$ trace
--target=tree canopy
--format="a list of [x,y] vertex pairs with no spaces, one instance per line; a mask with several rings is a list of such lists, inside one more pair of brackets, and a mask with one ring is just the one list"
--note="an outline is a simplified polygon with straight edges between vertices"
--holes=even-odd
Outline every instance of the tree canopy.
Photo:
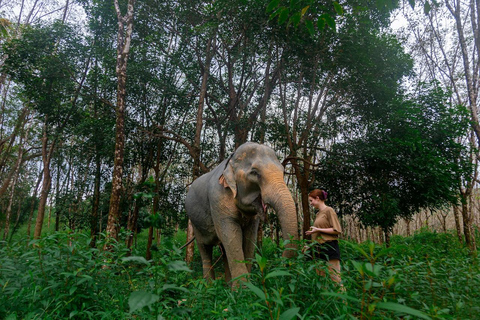
[[[388,232],[399,218],[409,218],[421,209],[434,210],[457,201],[459,184],[474,180],[468,127],[470,118],[461,102],[454,101],[449,89],[431,80],[429,86],[420,82],[414,66],[415,57],[407,53],[399,38],[388,29],[392,11],[400,5],[397,1],[214,1],[119,1],[116,8],[114,2],[83,0],[75,4],[75,10],[83,10],[86,18],[80,22],[67,19],[74,5],[67,3],[60,17],[37,21],[25,16],[17,17],[18,24],[1,24],[9,36],[1,38],[1,82],[2,98],[0,143],[0,210],[5,221],[11,219],[9,207],[27,207],[22,198],[11,196],[21,192],[34,195],[40,189],[39,212],[50,206],[55,208],[57,223],[67,221],[71,228],[90,228],[93,237],[105,228],[108,209],[118,204],[119,216],[115,226],[129,229],[132,233],[160,218],[164,226],[185,225],[183,198],[192,180],[211,169],[243,142],[254,140],[274,146],[293,178],[289,183],[293,193],[298,193],[305,229],[310,223],[307,195],[310,189],[321,186],[331,191],[333,204],[344,214],[356,214],[366,226],[380,226]],[[119,193],[109,206],[107,199],[112,192]],[[128,44],[130,51],[121,58],[119,52]],[[125,68],[125,74],[120,77],[119,61]],[[113,154],[121,141],[124,151]],[[29,213],[20,209],[23,222]],[[131,22],[131,39],[125,24]]]

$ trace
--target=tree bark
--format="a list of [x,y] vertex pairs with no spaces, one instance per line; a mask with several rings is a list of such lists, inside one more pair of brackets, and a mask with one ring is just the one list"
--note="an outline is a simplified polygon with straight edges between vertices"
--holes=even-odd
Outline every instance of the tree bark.
[[112,191],[111,195],[106,233],[107,240],[104,249],[109,249],[110,245],[109,240],[114,240],[118,241],[118,226],[120,214],[120,210],[119,206],[122,192],[123,165],[124,159],[125,130],[124,126],[125,120],[125,109],[127,68],[128,57],[130,51],[131,37],[133,29],[133,24],[134,6],[135,0],[129,0],[126,16],[122,16],[118,2],[118,0],[114,0],[118,23],[117,44],[117,54],[116,73],[118,82],[117,85],[117,97],[116,114],[114,167],[112,181]]
[[[0,159],[0,173],[4,168],[8,160],[10,152],[14,145],[15,141],[18,135],[21,131],[25,124],[25,120],[28,113],[28,108],[24,107],[18,118],[13,131],[10,135],[2,140],[0,138],[0,155],[4,155]],[[10,171],[6,175],[5,179],[1,182],[0,187],[0,197],[4,194],[9,186],[12,179],[16,171],[16,167],[12,167]]]
[[34,193],[32,197],[31,204],[30,212],[28,220],[27,233],[28,239],[30,239],[31,233],[31,224],[33,217],[33,216],[35,209],[36,198],[38,191],[39,186],[41,181],[42,181],[43,171],[44,170],[42,170],[39,175],[34,191]]
[[92,210],[90,224],[91,231],[90,234],[91,236],[90,247],[95,248],[96,246],[96,242],[99,231],[98,228],[99,209],[100,199],[100,194],[101,172],[101,161],[99,152],[96,145],[95,164],[95,172],[94,189]]
[[36,223],[34,231],[34,239],[38,239],[40,238],[43,225],[47,199],[48,197],[51,183],[51,179],[50,168],[51,158],[55,145],[55,141],[53,141],[49,148],[48,143],[48,137],[47,133],[48,125],[48,120],[46,116],[44,126],[42,142],[42,151],[43,173],[43,178],[42,187],[40,195],[40,200],[38,209]]
[[24,133],[20,140],[18,147],[18,156],[15,168],[12,184],[11,183],[10,195],[6,212],[5,225],[4,231],[3,240],[7,239],[10,228],[10,224],[12,208],[14,199],[15,189],[19,177],[19,173],[22,162],[23,150],[23,144],[27,139],[28,131],[24,128],[26,121],[23,121],[23,127]]
[[452,205],[454,214],[455,223],[457,236],[461,244],[462,242],[463,244],[463,239],[461,226],[460,219],[459,209],[457,205]]
[[128,249],[131,249],[133,242],[134,237],[137,224],[140,208],[139,201],[135,201],[134,208],[131,214],[128,219],[127,226],[128,233],[126,241],[126,245]]

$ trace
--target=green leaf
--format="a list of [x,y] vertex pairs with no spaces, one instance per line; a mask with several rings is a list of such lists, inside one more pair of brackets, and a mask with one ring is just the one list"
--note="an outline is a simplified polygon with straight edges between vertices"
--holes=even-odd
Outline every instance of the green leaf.
[[392,302],[381,302],[377,304],[377,308],[379,308],[392,311],[404,313],[423,319],[431,319],[429,316],[418,310],[411,308],[407,306]]
[[310,35],[313,35],[314,33],[314,26],[312,21],[310,20],[306,20],[305,23],[307,29]]
[[360,300],[358,299],[345,294],[330,292],[324,292],[320,295],[335,297],[340,298],[344,300],[351,300],[349,301],[360,303]]
[[266,275],[265,279],[272,278],[272,277],[285,276],[291,276],[293,275],[286,271],[276,270]]
[[176,271],[181,271],[192,272],[192,270],[186,265],[185,261],[175,261],[168,263],[168,265],[167,266],[169,270]]
[[136,291],[131,293],[129,299],[128,304],[129,302],[130,313],[132,313],[146,306],[148,306],[158,301],[160,297],[154,294],[148,292],[142,291]]
[[266,295],[265,294],[262,290],[251,283],[249,282],[245,282],[245,286],[247,287],[261,299],[264,300],[266,299]]
[[285,23],[288,18],[290,12],[289,8],[283,7],[284,8],[280,9],[280,13],[279,15],[278,22],[280,25],[284,23]]
[[267,262],[267,261],[266,257],[261,256],[258,254],[256,254],[256,260],[258,264],[261,271],[263,272],[264,268],[265,269]]
[[295,26],[299,26],[297,25],[299,24],[301,19],[301,15],[300,12],[298,12],[293,15],[292,16],[290,19],[289,23],[291,23]]
[[266,11],[267,13],[273,11],[279,4],[280,0],[272,0],[268,5],[266,9]]
[[335,10],[338,15],[343,15],[344,11],[343,12],[343,7],[336,1],[333,2],[334,8]]
[[309,6],[307,6],[303,8],[301,12],[301,16],[303,17],[309,8]]
[[366,263],[365,265],[365,269],[369,275],[378,277],[379,276],[381,271],[383,268],[383,266],[378,264],[373,264],[373,265],[370,263]]
[[317,22],[317,26],[320,31],[323,31],[325,27],[326,23],[325,19],[323,17],[319,17],[319,18]]
[[137,262],[137,263],[149,265],[149,263],[144,257],[138,256],[132,256],[128,257],[124,257],[122,258],[122,262]]
[[431,6],[429,2],[427,0],[424,5],[424,11],[425,15],[428,15],[431,10]]
[[348,245],[349,245],[364,256],[366,259],[370,259],[370,257],[363,248],[360,247],[360,246],[353,243],[347,242],[343,242]]
[[162,291],[173,290],[178,290],[187,293],[189,292],[186,288],[177,286],[178,285],[172,284],[166,284],[162,286]]
[[325,16],[324,17],[327,24],[332,30],[336,31],[336,24],[335,20],[331,15],[325,14]]
[[353,261],[351,261],[356,270],[361,274],[359,275],[363,275],[365,271],[364,266],[364,264],[363,263],[352,260]]
[[279,320],[289,320],[298,315],[300,308],[296,307],[294,308],[290,308],[292,309],[287,310],[280,315]]

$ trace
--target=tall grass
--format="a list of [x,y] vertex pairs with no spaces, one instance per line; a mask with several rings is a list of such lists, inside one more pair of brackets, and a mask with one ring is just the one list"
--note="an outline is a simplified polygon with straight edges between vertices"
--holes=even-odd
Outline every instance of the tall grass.
[[[256,255],[248,282],[233,290],[221,279],[209,282],[202,279],[198,253],[194,264],[188,268],[183,261],[184,253],[178,249],[178,243],[183,243],[174,238],[163,238],[161,246],[154,251],[154,259],[148,262],[141,256],[144,251],[144,239],[140,235],[137,247],[130,257],[124,245],[119,243],[110,253],[89,248],[89,237],[81,233],[58,232],[28,244],[18,240],[9,245],[0,242],[0,319],[242,319],[475,319],[480,312],[480,271],[478,258],[470,256],[453,235],[423,231],[409,238],[393,237],[391,248],[369,243],[358,244],[342,241],[342,277],[346,291],[340,291],[330,278],[316,276],[315,268],[327,268],[321,262],[307,261],[300,252],[296,258],[286,260],[280,256],[283,250],[267,239]],[[223,269],[217,264],[216,269],[221,274]]]

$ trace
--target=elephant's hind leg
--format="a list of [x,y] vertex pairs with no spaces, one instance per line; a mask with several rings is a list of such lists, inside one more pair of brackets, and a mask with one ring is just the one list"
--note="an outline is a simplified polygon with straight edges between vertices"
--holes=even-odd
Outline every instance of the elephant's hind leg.
[[203,271],[203,275],[205,279],[215,279],[215,275],[212,263],[213,251],[213,246],[211,245],[200,244],[197,242],[200,255],[201,255],[202,261]]

